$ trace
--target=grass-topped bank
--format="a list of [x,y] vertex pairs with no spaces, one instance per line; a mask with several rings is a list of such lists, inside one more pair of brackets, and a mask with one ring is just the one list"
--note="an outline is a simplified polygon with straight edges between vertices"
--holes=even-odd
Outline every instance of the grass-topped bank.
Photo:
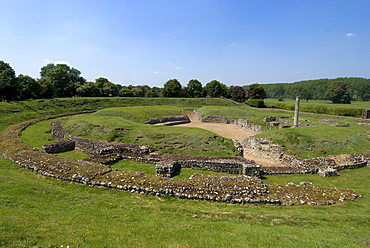
[[228,106],[239,105],[236,103],[225,99],[217,98],[198,98],[194,99],[182,98],[150,98],[128,97],[108,97],[110,98],[99,97],[79,98],[64,98],[48,99],[32,100],[12,102],[0,102],[0,114],[1,118],[0,125],[0,129],[3,129],[10,125],[18,123],[27,120],[33,119],[44,116],[78,111],[91,110],[95,110],[113,107],[138,106],[171,105],[180,107],[191,110],[197,107],[211,105]]
[[191,155],[220,156],[235,156],[234,146],[231,140],[221,137],[203,129],[178,127],[160,126],[143,124],[142,122],[151,118],[155,118],[167,116],[173,116],[186,115],[183,111],[177,107],[163,106],[153,106],[145,107],[125,107],[105,109],[92,114],[79,115],[71,117],[64,121],[63,125],[72,135],[81,137],[111,141],[130,144],[147,145],[152,147],[157,151],[168,153],[173,153]]

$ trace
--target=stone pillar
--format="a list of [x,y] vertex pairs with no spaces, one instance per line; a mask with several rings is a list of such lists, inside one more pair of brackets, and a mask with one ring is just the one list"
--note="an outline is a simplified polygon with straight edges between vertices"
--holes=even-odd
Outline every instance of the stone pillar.
[[294,127],[298,127],[299,111],[300,100],[299,96],[296,97],[295,110],[294,123]]

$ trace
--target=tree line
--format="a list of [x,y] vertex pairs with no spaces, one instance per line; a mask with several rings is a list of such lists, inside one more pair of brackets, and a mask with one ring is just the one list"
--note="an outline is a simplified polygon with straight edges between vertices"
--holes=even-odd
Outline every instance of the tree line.
[[[370,79],[355,77],[341,77],[343,78],[327,79],[321,79],[301,81],[293,83],[287,83],[265,84],[263,86],[269,98],[285,99],[295,99],[296,96],[300,96],[302,98],[306,100],[331,100],[332,95],[331,92],[331,88],[336,87],[337,89],[342,88],[348,95],[348,99],[355,100],[366,101],[370,100]],[[342,82],[341,84],[336,86],[337,82]]]
[[222,97],[231,99],[238,102],[244,102],[249,99],[259,99],[272,98],[285,99],[283,98],[293,99],[297,96],[307,100],[314,99],[331,100],[335,103],[350,103],[350,100],[360,100],[365,101],[370,100],[370,79],[360,78],[350,78],[322,79],[303,81],[292,83],[287,83],[265,84],[261,85],[256,83],[248,86],[227,86],[217,80],[210,81],[204,87],[198,79],[191,79],[184,88],[177,79],[171,79],[166,82],[162,88],[145,85],[133,86],[132,85],[124,86],[110,82],[107,78],[101,77],[97,78],[94,82],[90,82],[83,78],[80,71],[65,64],[48,64],[42,67],[40,71],[40,79],[35,79],[26,75],[22,75],[16,76],[14,69],[7,63],[0,61],[0,101],[35,99],[43,99],[60,97],[173,97],[195,98],[208,97]]
[[0,100],[3,101],[32,99],[43,99],[59,97],[115,97],[119,96],[126,97],[183,97],[187,98],[210,97],[220,97],[229,98],[239,102],[243,102],[249,98],[247,92],[243,87],[237,86],[228,87],[224,84],[216,80],[212,80],[203,87],[202,83],[196,79],[190,80],[186,86],[182,87],[181,83],[176,79],[170,79],[164,84],[163,88],[155,87],[151,87],[147,85],[133,86],[132,85],[124,86],[110,82],[107,78],[101,77],[97,78],[94,82],[90,82],[83,78],[79,70],[64,64],[48,64],[42,67],[40,71],[40,79],[35,79],[26,75],[21,74],[17,77],[13,68],[7,63],[0,61]]

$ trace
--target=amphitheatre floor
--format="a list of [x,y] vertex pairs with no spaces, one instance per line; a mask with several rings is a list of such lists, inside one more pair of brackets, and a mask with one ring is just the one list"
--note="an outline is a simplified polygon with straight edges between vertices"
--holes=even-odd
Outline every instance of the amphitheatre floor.
[[[189,118],[191,122],[190,123],[177,125],[175,126],[189,127],[193,127],[205,129],[213,132],[223,137],[236,140],[241,141],[246,138],[255,135],[256,133],[242,129],[233,124],[215,123],[206,123],[199,121],[199,120],[194,113],[186,113]],[[246,159],[253,160],[258,164],[265,167],[288,167],[290,166],[277,161],[273,161],[266,159],[260,158],[256,156],[249,155]]]

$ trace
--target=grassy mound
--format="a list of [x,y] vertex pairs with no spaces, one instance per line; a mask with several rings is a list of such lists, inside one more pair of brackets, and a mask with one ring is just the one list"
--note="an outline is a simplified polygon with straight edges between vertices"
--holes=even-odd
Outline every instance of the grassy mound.
[[89,114],[71,117],[63,123],[64,127],[73,135],[88,138],[119,142],[123,143],[143,145],[148,145],[161,152],[191,155],[220,156],[235,156],[234,146],[231,140],[216,135],[212,132],[196,128],[192,128],[161,126],[156,126],[138,123],[149,119],[172,115],[177,115],[184,114],[179,108],[167,106],[164,108],[157,106],[149,107],[133,107],[106,109],[93,114]]

